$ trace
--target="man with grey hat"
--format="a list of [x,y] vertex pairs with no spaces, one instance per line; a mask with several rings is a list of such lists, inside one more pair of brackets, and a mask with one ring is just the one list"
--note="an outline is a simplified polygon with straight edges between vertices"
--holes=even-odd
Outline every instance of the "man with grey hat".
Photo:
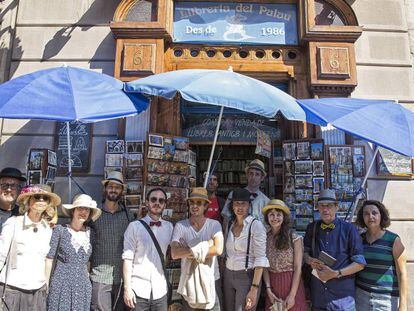
[[338,209],[338,202],[336,198],[335,191],[331,189],[323,189],[319,195],[317,205],[320,214],[321,220],[308,225],[304,240],[304,255],[305,261],[313,270],[310,284],[311,292],[312,310],[347,311],[355,310],[355,273],[363,269],[366,263],[363,253],[363,247],[361,238],[355,226],[336,217],[336,213]]
[[95,235],[94,244],[91,260],[92,297],[91,310],[107,311],[112,310],[125,310],[122,288],[122,259],[124,234],[130,222],[134,220],[133,214],[127,210],[121,200],[125,185],[122,173],[115,171],[109,172],[107,178],[102,181],[104,188],[104,196],[102,206],[102,214],[97,220],[91,223],[91,227]]
[[[251,196],[251,208],[249,212],[254,218],[258,219],[264,223],[264,217],[261,211],[264,206],[269,202],[269,198],[260,190],[260,185],[264,180],[267,174],[264,163],[260,159],[255,159],[248,164],[245,169],[247,180],[247,185],[245,188],[250,192]],[[224,225],[229,221],[225,221],[231,216],[231,212],[232,192],[230,192],[227,199],[224,207],[222,211],[222,216],[226,219],[223,221]]]
[[23,183],[26,182],[26,178],[23,177],[21,171],[16,168],[11,167],[7,167],[2,169],[0,173],[0,231],[1,233],[2,226],[7,219],[12,216],[17,216],[19,208],[15,203],[20,192]]

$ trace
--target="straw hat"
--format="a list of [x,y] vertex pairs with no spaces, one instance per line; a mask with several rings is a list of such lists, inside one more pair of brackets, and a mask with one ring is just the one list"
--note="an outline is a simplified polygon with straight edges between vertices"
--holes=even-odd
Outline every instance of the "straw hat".
[[125,187],[125,185],[122,172],[117,171],[110,171],[108,174],[106,179],[102,180],[101,184],[105,187],[106,183],[111,182],[118,184],[124,187]]
[[263,207],[262,212],[265,215],[269,210],[274,209],[280,210],[286,214],[286,215],[290,216],[290,210],[286,204],[281,200],[277,199],[273,199],[269,201],[268,204]]
[[208,198],[207,190],[205,188],[201,187],[196,187],[194,188],[193,188],[191,193],[189,197],[188,196],[187,201],[198,200],[203,200],[209,203],[211,203],[211,202]]
[[337,203],[337,200],[335,192],[333,189],[323,189],[322,191],[321,189],[318,199],[318,203]]
[[56,206],[58,206],[61,202],[61,198],[56,194],[52,192],[50,186],[44,184],[40,184],[38,185],[30,185],[25,187],[21,190],[20,194],[17,199],[17,203],[20,205],[24,204],[30,197],[34,195],[39,194],[45,195],[49,197],[51,205]]
[[247,174],[248,170],[251,169],[255,169],[261,171],[266,177],[267,173],[265,169],[265,165],[264,165],[263,161],[259,160],[260,159],[256,159],[254,160],[253,160],[247,165],[245,169],[245,173]]
[[62,207],[62,211],[66,216],[71,217],[69,210],[71,210],[77,207],[85,207],[90,209],[92,221],[96,221],[100,216],[102,211],[97,206],[97,202],[92,199],[89,195],[83,194],[79,194],[81,195],[77,195],[74,199],[73,204],[63,204]]

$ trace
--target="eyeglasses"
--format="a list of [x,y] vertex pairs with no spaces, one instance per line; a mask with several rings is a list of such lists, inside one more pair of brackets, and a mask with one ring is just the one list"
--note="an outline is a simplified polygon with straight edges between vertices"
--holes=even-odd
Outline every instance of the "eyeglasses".
[[158,201],[161,205],[165,203],[166,201],[166,199],[164,198],[151,197],[150,199],[149,197],[149,201],[152,203],[156,203]]
[[46,202],[49,202],[50,200],[49,196],[46,195],[36,194],[32,196],[36,201],[40,201],[41,199]]
[[12,184],[6,183],[2,183],[1,185],[0,183],[1,190],[6,190],[10,189],[12,190],[16,190],[20,188],[20,185],[18,184]]

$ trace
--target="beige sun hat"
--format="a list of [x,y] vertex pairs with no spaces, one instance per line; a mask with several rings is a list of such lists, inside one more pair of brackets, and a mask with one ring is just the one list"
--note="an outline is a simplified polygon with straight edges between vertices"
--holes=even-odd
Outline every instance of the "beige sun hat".
[[56,194],[52,192],[50,186],[49,186],[45,184],[40,184],[36,185],[30,185],[25,187],[21,190],[20,194],[17,199],[17,203],[20,205],[24,204],[31,196],[38,194],[45,195],[49,197],[51,205],[55,206],[55,207],[59,205],[61,202],[61,198]]
[[206,189],[202,187],[194,187],[196,188],[192,188],[192,191],[190,195],[187,199],[187,201],[199,200],[203,200],[207,202],[207,203],[211,203],[211,202],[208,198],[208,194]]
[[247,175],[248,170],[251,169],[255,169],[261,171],[266,177],[267,173],[265,169],[265,165],[264,162],[259,159],[253,159],[245,168],[245,172]]
[[106,179],[102,180],[101,184],[105,187],[106,183],[111,182],[118,184],[124,187],[125,187],[125,185],[123,175],[121,172],[117,171],[110,171],[108,174]]
[[286,215],[290,216],[290,210],[288,206],[286,205],[284,201],[277,199],[272,199],[263,207],[262,212],[265,215],[269,210],[274,209],[280,210],[286,214]]
[[85,207],[90,209],[91,213],[91,217],[92,221],[96,221],[100,216],[102,212],[100,208],[97,207],[97,202],[90,197],[89,195],[83,194],[78,194],[74,199],[73,204],[63,204],[62,207],[62,211],[66,216],[71,217],[69,210],[71,210],[77,207]]

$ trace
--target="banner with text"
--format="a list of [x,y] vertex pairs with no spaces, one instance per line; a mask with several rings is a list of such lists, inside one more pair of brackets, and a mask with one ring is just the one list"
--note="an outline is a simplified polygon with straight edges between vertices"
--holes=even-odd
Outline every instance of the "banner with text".
[[284,45],[298,45],[296,5],[292,4],[275,4],[211,2],[175,2],[174,13],[174,31],[173,38],[174,42],[199,43],[207,42],[221,44],[261,44]]

